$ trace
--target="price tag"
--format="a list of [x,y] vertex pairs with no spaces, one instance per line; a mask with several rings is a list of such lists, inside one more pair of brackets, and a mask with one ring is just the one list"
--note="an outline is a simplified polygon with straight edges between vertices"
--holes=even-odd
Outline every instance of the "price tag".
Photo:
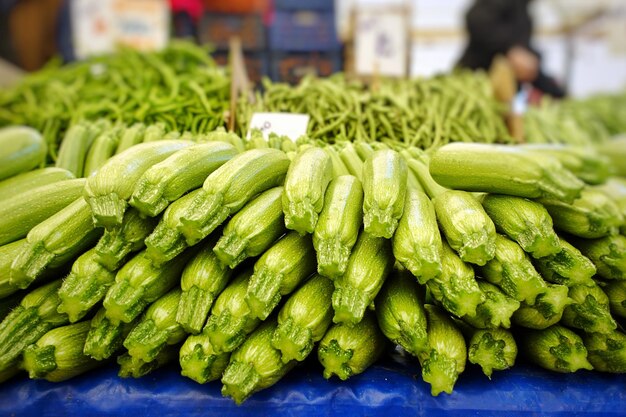
[[355,70],[358,75],[382,75],[398,77],[403,77],[407,75],[408,63],[408,48],[409,42],[408,11],[404,9],[391,9],[387,10],[376,7],[369,8],[365,7],[356,10],[355,31]]
[[168,3],[164,0],[113,0],[113,12],[116,18],[115,20],[114,33],[116,42],[128,46],[141,50],[157,50],[162,49],[166,46],[169,36],[169,23],[170,19]]
[[[265,139],[268,139],[270,133],[274,133],[281,136],[287,136],[294,142],[300,137],[306,134],[310,116],[306,114],[284,113],[254,113],[250,123],[250,131],[254,129],[258,129],[262,132]],[[247,133],[249,138],[250,132]]]
[[83,59],[93,55],[108,53],[113,51],[114,45],[113,23],[114,19],[112,11],[112,0],[74,0],[69,3],[72,32],[72,38],[75,56],[79,59]]

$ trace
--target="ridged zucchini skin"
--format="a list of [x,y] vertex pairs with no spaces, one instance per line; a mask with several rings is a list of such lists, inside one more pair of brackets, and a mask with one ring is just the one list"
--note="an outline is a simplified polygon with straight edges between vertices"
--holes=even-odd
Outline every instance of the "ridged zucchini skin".
[[86,181],[85,179],[72,179],[45,185],[18,194],[6,201],[0,207],[0,245],[8,243],[25,237],[31,229],[70,204],[77,199],[81,197]]
[[106,316],[106,311],[104,307],[100,307],[90,322],[90,328],[85,341],[83,351],[85,354],[99,361],[107,359],[117,352],[122,346],[124,340],[128,334],[136,324],[137,320],[128,323],[120,322],[114,325]]
[[96,228],[92,222],[91,209],[83,199],[80,197],[66,207],[31,229],[26,238],[27,244],[22,252],[15,259],[11,267],[10,283],[23,289],[27,287],[44,272],[47,267],[58,267],[73,259],[93,245],[101,235],[101,230]]
[[11,126],[0,129],[0,181],[18,174],[29,171],[40,166],[45,162],[47,153],[47,145],[41,133],[31,127],[23,126]]
[[244,205],[258,194],[268,189],[282,185],[290,163],[288,156],[284,152],[274,149],[267,148],[250,150],[237,155],[208,176],[203,185],[203,192],[196,195],[180,216],[180,222],[179,231],[184,235],[188,245],[193,245],[210,234],[214,229],[225,221],[227,217],[239,211]]
[[233,269],[247,258],[260,255],[275,241],[286,232],[282,203],[283,187],[274,187],[260,194],[248,203],[230,219],[224,228],[223,233],[213,249],[220,261]]
[[341,381],[363,372],[377,360],[383,353],[388,344],[385,337],[378,327],[374,313],[367,311],[360,323],[353,326],[342,324],[335,324],[330,327],[320,342],[318,348],[318,360],[324,366],[323,377],[329,379],[335,374]]
[[15,365],[20,355],[27,346],[35,342],[44,334],[53,328],[67,324],[69,320],[66,314],[57,312],[57,308],[60,302],[57,292],[63,280],[57,279],[30,292],[25,296],[17,307],[8,314],[0,324],[0,373]]
[[529,198],[548,197],[570,202],[577,198],[584,187],[584,183],[562,166],[558,160],[548,155],[540,155],[526,151],[520,148],[505,145],[470,143],[452,143],[443,146],[431,155],[429,168],[433,179],[445,187],[468,191],[510,195]]
[[345,274],[335,280],[335,290],[332,297],[332,303],[335,313],[333,319],[334,323],[356,324],[361,320],[367,308],[375,298],[387,277],[391,272],[395,260],[391,248],[391,242],[387,239],[373,236],[362,230],[349,259]]
[[135,207],[145,216],[154,217],[163,211],[171,202],[176,200],[189,191],[200,187],[210,174],[237,154],[237,150],[232,145],[222,142],[206,142],[192,145],[176,152],[161,162],[156,164],[143,173],[135,185],[129,204]]
[[55,328],[47,332],[35,343],[24,349],[22,367],[28,372],[31,379],[43,379],[53,382],[61,382],[86,372],[102,364],[83,353],[83,346],[90,327],[89,320],[78,323]]
[[356,242],[363,219],[362,207],[363,201],[363,190],[361,182],[357,177],[350,175],[343,175],[333,179],[327,188],[324,200],[324,205],[318,219],[313,235],[313,242],[316,252],[319,273],[332,279],[342,276],[345,271],[351,251]]
[[332,322],[333,311],[331,300],[334,287],[332,281],[320,275],[315,275],[305,283],[289,297],[277,315],[278,325],[272,339],[272,346],[281,351],[282,361],[286,363],[292,360],[302,361],[312,352],[315,343],[323,337]]
[[441,273],[442,236],[437,223],[435,210],[431,201],[423,191],[412,189],[407,189],[404,211],[392,239],[392,247],[395,258],[410,271],[417,279],[419,283],[424,284]]
[[363,174],[362,178],[364,194],[363,207],[363,220],[364,230],[374,236],[390,239],[395,231],[404,209],[405,197],[407,185],[408,168],[404,159],[400,154],[392,150],[377,150],[363,163]]
[[0,203],[4,204],[10,201],[16,196],[39,187],[76,178],[71,172],[65,169],[54,167],[45,167],[21,173],[4,180],[0,181]]
[[175,345],[185,339],[186,333],[182,327],[176,321],[176,314],[181,294],[180,288],[175,288],[151,304],[146,310],[143,316],[136,325],[130,332],[123,343],[124,347],[128,350],[129,355],[147,362],[155,360],[160,352],[168,345]]
[[128,205],[128,200],[132,195],[136,183],[143,173],[155,164],[160,162],[175,152],[186,147],[191,146],[193,142],[180,140],[158,141],[138,144],[112,157],[93,175],[88,178],[84,191],[84,197],[92,209],[94,221],[97,225],[109,228],[122,223],[123,215]]
[[330,157],[321,148],[309,148],[297,154],[291,163],[286,175],[282,200],[282,205],[285,217],[285,224],[288,229],[296,231],[301,234],[313,232],[324,204],[324,196],[329,183],[332,178],[332,163]]
[[215,300],[225,287],[233,274],[233,270],[222,263],[212,250],[217,240],[217,236],[212,236],[203,244],[198,253],[189,262],[183,270],[180,283],[182,292],[176,316],[176,320],[188,333],[197,334],[201,332]]
[[254,272],[249,281],[245,296],[245,300],[253,315],[263,320],[267,318],[279,303],[282,297],[292,292],[301,283],[312,275],[316,268],[314,251],[309,234],[302,236],[292,230],[279,240],[258,259],[254,266]]

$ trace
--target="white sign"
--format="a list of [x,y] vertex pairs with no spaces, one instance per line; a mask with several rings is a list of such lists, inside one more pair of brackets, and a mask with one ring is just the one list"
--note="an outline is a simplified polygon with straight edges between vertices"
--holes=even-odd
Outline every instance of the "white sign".
[[159,50],[164,48],[167,44],[169,37],[170,18],[168,2],[164,0],[113,0],[113,13],[115,17],[114,35],[117,43],[135,48],[141,50]]
[[157,50],[165,47],[169,38],[170,17],[168,2],[164,0],[71,0],[70,5],[70,13],[72,25],[72,36],[75,54],[78,59],[83,59],[90,56],[114,52],[117,45],[126,45],[142,50]]
[[391,9],[387,10],[376,7],[362,7],[356,10],[355,29],[355,70],[358,75],[377,75],[403,77],[407,75],[408,63],[409,28],[408,26],[409,14],[407,9]]
[[[286,136],[295,142],[300,137],[306,134],[310,116],[306,114],[284,113],[254,113],[251,120],[249,130],[258,129],[262,132],[264,138],[268,139],[270,133],[274,133],[280,136]],[[248,136],[251,134],[248,131]]]
[[70,2],[70,14],[72,29],[72,39],[75,56],[79,59],[83,59],[89,56],[111,52],[114,48],[113,27],[112,0],[74,0]]

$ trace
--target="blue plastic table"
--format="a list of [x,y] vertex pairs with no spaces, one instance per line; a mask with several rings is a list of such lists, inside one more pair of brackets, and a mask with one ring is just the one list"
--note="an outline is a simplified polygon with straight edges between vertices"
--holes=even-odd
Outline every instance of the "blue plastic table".
[[219,382],[200,385],[179,375],[179,369],[174,365],[156,371],[140,379],[122,379],[117,376],[117,365],[113,362],[102,368],[63,383],[29,380],[24,374],[0,386],[0,416],[127,416],[138,417],[146,415],[171,416],[240,416],[244,415],[319,416],[339,415],[343,417],[362,416],[486,416],[611,416],[626,415],[626,375],[614,375],[585,371],[568,374],[553,373],[522,363],[507,371],[494,373],[491,381],[475,366],[469,364],[451,395],[430,396],[430,386],[421,380],[419,364],[397,355],[383,360],[362,374],[347,381],[335,379],[328,381],[321,376],[321,367],[313,359],[295,369],[275,386],[255,394],[239,407],[229,398],[221,397]]

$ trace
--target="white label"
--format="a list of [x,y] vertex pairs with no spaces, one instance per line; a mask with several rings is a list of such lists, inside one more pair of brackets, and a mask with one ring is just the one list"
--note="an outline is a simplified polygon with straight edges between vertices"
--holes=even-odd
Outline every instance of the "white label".
[[70,14],[72,25],[72,38],[75,55],[79,59],[83,59],[89,56],[111,52],[114,46],[113,27],[112,0],[74,0],[70,2]]
[[165,47],[169,38],[169,23],[170,19],[168,4],[165,0],[72,0],[70,4],[70,13],[72,25],[72,37],[76,58],[81,59],[94,55],[114,52],[117,45],[125,45],[141,50],[158,50]]
[[[284,113],[254,113],[250,123],[250,131],[254,129],[259,129],[262,133],[264,138],[268,139],[270,133],[274,133],[280,136],[287,136],[294,142],[300,137],[306,134],[310,116],[306,114]],[[249,138],[250,132],[247,133]]]
[[168,42],[169,34],[169,22],[170,18],[168,5],[165,0],[114,0],[113,5],[113,12],[116,18],[115,23],[115,38],[117,43],[135,48],[141,50],[159,50],[164,48]]
[[382,75],[398,77],[406,77],[408,56],[408,43],[409,37],[407,12],[398,10],[382,10],[378,8],[362,8],[357,10],[355,30],[355,70],[358,75]]

